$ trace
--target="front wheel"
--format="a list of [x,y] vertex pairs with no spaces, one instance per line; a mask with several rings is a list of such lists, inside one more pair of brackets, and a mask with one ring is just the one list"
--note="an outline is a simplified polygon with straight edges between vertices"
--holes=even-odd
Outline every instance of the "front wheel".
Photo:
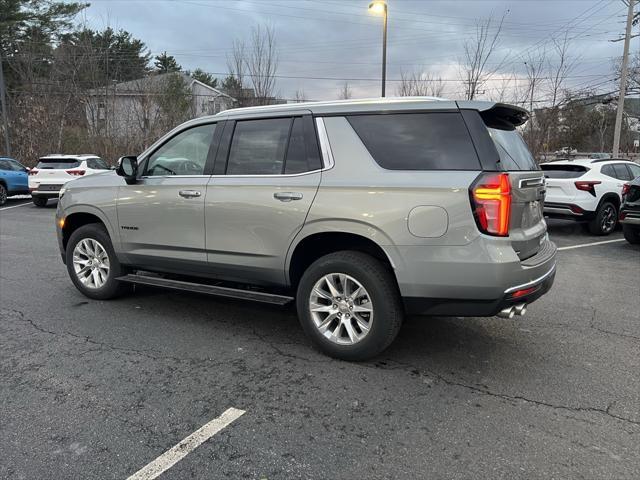
[[35,206],[40,207],[44,207],[47,205],[47,201],[48,201],[46,197],[39,197],[33,196],[32,199]]
[[7,200],[8,194],[6,187],[5,188],[4,184],[0,183],[0,206],[5,204]]
[[69,275],[76,288],[87,297],[100,300],[104,300],[116,297],[126,290],[126,286],[115,279],[125,274],[117,258],[107,231],[101,224],[89,224],[81,227],[72,233],[66,247],[66,264]]
[[622,224],[624,237],[630,244],[640,244],[640,227],[624,224]]
[[403,318],[403,310],[396,282],[392,273],[378,260],[368,255],[353,251],[341,251],[324,256],[313,263],[303,274],[297,289],[297,308],[299,319],[305,332],[317,348],[332,357],[352,361],[366,360],[380,353],[390,345],[399,331]]
[[618,215],[617,210],[614,204],[610,202],[604,202],[597,210],[595,218],[588,225],[590,232],[595,235],[607,235],[614,231],[617,224],[617,219]]

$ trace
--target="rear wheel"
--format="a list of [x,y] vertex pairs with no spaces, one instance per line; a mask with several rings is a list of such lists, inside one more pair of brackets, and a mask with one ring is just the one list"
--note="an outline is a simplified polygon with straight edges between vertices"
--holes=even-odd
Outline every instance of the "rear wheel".
[[640,244],[640,227],[624,224],[622,225],[624,237],[630,244]]
[[595,218],[588,224],[590,232],[595,235],[608,235],[616,228],[618,214],[615,205],[610,202],[603,202],[597,210]]
[[101,224],[88,224],[79,228],[71,234],[66,249],[66,264],[69,275],[76,288],[87,297],[102,300],[113,298],[126,291],[127,286],[116,280],[125,273],[117,258],[107,231]]
[[47,204],[47,198],[43,197],[37,197],[35,195],[32,199],[35,206],[40,207],[45,207]]
[[403,320],[403,311],[397,286],[392,274],[381,262],[368,255],[353,251],[341,251],[321,257],[308,268],[303,275],[297,290],[297,308],[300,321],[305,332],[317,348],[329,355],[336,358],[353,361],[366,360],[378,354],[388,347],[397,335]]
[[8,194],[6,187],[5,188],[4,184],[0,183],[0,205],[4,205],[5,204],[7,200]]

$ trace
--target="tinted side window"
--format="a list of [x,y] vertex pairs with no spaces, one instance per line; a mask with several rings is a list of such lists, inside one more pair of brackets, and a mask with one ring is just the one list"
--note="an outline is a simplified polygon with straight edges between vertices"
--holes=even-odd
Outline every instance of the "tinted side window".
[[613,165],[609,164],[610,165],[604,165],[601,169],[601,173],[610,177],[615,178],[616,178],[616,174],[613,168]]
[[631,171],[633,178],[639,177],[640,175],[640,166],[633,164],[635,165],[627,165],[628,167]]
[[305,147],[305,139],[303,125],[303,119],[299,117],[294,119],[294,121],[291,132],[285,163],[285,174],[292,174],[301,173],[312,170],[309,166]]
[[237,122],[235,128],[230,148],[226,175],[270,175],[281,174],[283,170],[285,154],[292,118],[277,118],[275,119],[247,120]]
[[615,164],[613,165],[614,169],[616,178],[617,178],[621,180],[631,180],[632,178],[630,173],[625,164]]
[[96,169],[101,169],[106,170],[109,168],[106,164],[102,159],[98,158],[87,159],[87,164],[89,168]]
[[480,170],[480,164],[466,127],[460,113],[409,113],[399,114],[357,115],[346,117],[376,162],[383,168],[393,170]]
[[216,124],[208,124],[195,127],[179,133],[161,146],[149,157],[144,175],[151,176],[184,175],[203,175]]
[[12,170],[12,169],[8,161],[0,159],[0,170]]

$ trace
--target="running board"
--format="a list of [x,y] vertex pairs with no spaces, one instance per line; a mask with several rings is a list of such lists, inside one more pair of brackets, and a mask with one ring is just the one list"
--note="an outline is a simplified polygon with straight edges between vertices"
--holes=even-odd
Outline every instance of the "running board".
[[135,274],[129,274],[116,279],[120,281],[151,286],[218,296],[258,302],[282,306],[292,301],[293,297],[226,287],[175,280],[152,276]]

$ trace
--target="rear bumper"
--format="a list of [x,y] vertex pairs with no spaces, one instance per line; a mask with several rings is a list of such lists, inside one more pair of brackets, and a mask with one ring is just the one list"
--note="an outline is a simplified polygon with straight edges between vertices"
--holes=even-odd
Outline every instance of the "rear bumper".
[[51,198],[58,198],[59,196],[59,192],[57,191],[52,192],[48,191],[43,192],[41,191],[32,191],[30,192],[32,197],[37,197],[50,199]]
[[595,218],[596,212],[584,209],[578,205],[570,203],[549,202],[545,202],[543,210],[544,215],[551,218],[557,218],[586,221],[589,221]]
[[622,224],[629,225],[640,226],[640,208],[632,209],[628,209],[624,208],[620,211],[619,222]]
[[[556,267],[555,263],[551,270],[541,279],[537,282],[529,285],[526,289],[535,288],[531,293],[517,297],[513,297],[511,292],[505,294],[500,298],[493,300],[467,300],[440,298],[441,299],[407,297],[403,298],[405,310],[408,314],[438,316],[474,316],[481,317],[497,315],[500,311],[508,307],[521,304],[530,304],[548,292],[554,283]],[[524,290],[520,288],[514,291]]]
[[[504,241],[480,237],[469,245],[456,247],[432,246],[398,248],[399,258],[391,258],[407,313],[414,314],[460,316],[493,316],[507,306],[535,301],[551,288],[555,274],[557,249],[553,243],[546,239],[537,255],[521,261],[508,240]],[[514,297],[514,292],[524,290]]]

